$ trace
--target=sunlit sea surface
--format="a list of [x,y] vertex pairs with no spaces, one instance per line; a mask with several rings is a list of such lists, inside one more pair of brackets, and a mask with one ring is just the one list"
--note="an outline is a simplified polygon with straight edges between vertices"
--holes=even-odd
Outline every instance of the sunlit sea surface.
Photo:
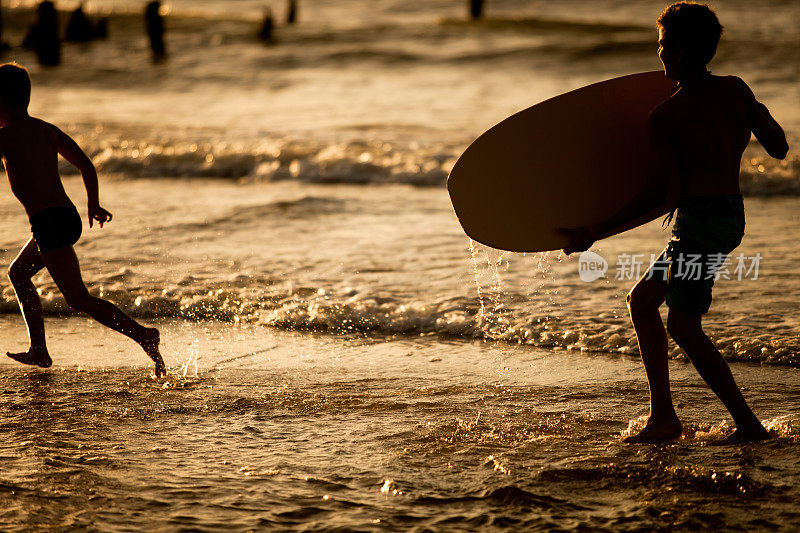
[[[42,71],[30,53],[15,46],[5,54],[30,68],[35,83],[31,111],[74,135],[101,170],[101,200],[116,216],[103,230],[86,228],[77,250],[89,288],[146,322],[162,326],[169,378],[152,380],[146,359],[129,341],[71,314],[47,274],[38,275],[55,367],[43,372],[0,361],[0,423],[6,438],[0,448],[0,524],[5,529],[47,528],[240,530],[255,529],[466,529],[515,527],[536,530],[799,529],[800,323],[797,311],[800,214],[800,161],[793,151],[784,163],[772,160],[753,142],[741,166],[748,230],[736,255],[760,258],[758,273],[718,280],[705,324],[774,440],[759,446],[733,447],[719,444],[732,428],[724,410],[674,345],[672,375],[686,436],[675,445],[634,447],[621,444],[619,436],[644,424],[648,391],[623,300],[637,273],[622,264],[635,253],[645,265],[669,237],[658,221],[594,247],[610,263],[606,278],[582,282],[575,258],[551,254],[506,254],[468,242],[453,214],[443,183],[454,161],[474,137],[509,114],[564,91],[617,75],[658,69],[653,23],[664,4],[650,1],[487,2],[487,21],[465,24],[462,2],[300,1],[300,25],[277,28],[273,47],[255,42],[263,1],[176,1],[166,5],[170,61],[151,66],[137,1],[86,2],[88,13],[110,16],[110,39],[87,46],[65,45],[63,67]],[[776,1],[715,3],[726,33],[712,70],[743,76],[796,143],[800,136],[797,4]],[[23,211],[9,192],[0,197],[0,263],[8,265],[30,232]],[[1,349],[23,350],[28,342],[11,286],[3,278],[0,282]],[[16,46],[31,18],[30,2],[4,2],[4,39]],[[83,212],[84,195],[80,179],[65,165],[67,190]],[[285,5],[273,3],[279,24]]]

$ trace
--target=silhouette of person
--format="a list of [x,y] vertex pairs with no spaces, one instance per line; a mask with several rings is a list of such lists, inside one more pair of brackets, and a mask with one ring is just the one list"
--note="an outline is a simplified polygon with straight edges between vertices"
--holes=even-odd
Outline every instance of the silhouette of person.
[[92,23],[83,11],[83,6],[79,5],[70,15],[66,29],[65,36],[65,41],[70,42],[89,42],[93,40],[95,36],[94,28]]
[[[741,242],[745,226],[743,202],[739,186],[739,170],[742,156],[752,132],[772,157],[784,159],[789,149],[784,132],[763,104],[759,103],[746,83],[736,76],[714,76],[706,69],[715,52],[723,29],[714,13],[707,5],[679,2],[668,6],[658,19],[659,41],[658,55],[663,64],[666,77],[679,82],[679,89],[650,113],[650,127],[658,157],[668,168],[614,216],[592,227],[562,230],[571,242],[563,251],[569,253],[588,249],[596,239],[666,202],[670,161],[677,161],[681,187],[672,235],[666,249],[628,294],[627,301],[650,389],[650,415],[644,430],[626,439],[630,443],[670,441],[680,437],[683,429],[673,406],[669,381],[667,332],[686,354],[701,376],[730,412],[737,428],[728,439],[732,442],[746,442],[767,439],[769,435],[746,402],[721,354],[702,329],[702,316],[710,307],[715,274],[724,260]],[[669,309],[666,332],[658,309],[665,301]],[[698,268],[689,268],[688,264],[693,258]]]
[[298,12],[297,0],[287,0],[287,10],[286,21],[287,25],[292,25],[296,23],[297,19],[297,10]]
[[274,42],[273,32],[274,28],[274,21],[271,9],[268,6],[265,10],[264,18],[258,35],[259,39],[266,44],[273,44]]
[[127,336],[138,343],[155,364],[155,376],[165,376],[166,369],[159,350],[160,336],[158,329],[143,327],[110,302],[92,296],[85,287],[73,246],[82,234],[81,217],[65,190],[58,172],[59,155],[79,169],[86,189],[89,228],[96,221],[101,227],[113,217],[110,213],[100,206],[97,175],[93,163],[74,141],[55,126],[28,115],[31,87],[28,71],[16,64],[6,63],[0,67],[0,152],[13,193],[24,207],[30,220],[32,235],[9,267],[8,275],[16,294],[29,333],[30,347],[25,353],[7,353],[9,357],[21,363],[46,368],[53,364],[47,349],[41,303],[31,279],[36,273],[46,268],[70,307],[87,314],[100,323]]
[[470,15],[473,20],[477,20],[481,18],[483,14],[484,0],[469,0],[469,9]]
[[2,0],[0,0],[0,53],[8,48],[8,46],[3,39],[3,28],[2,5]]
[[146,27],[150,42],[153,62],[158,63],[163,62],[166,58],[166,52],[164,40],[165,29],[163,19],[160,10],[161,6],[159,1],[155,0],[150,2],[146,5],[145,14]]
[[108,38],[108,18],[106,17],[99,18],[94,26],[94,35],[96,39],[105,40]]
[[60,64],[61,60],[61,43],[59,35],[58,15],[54,5],[50,0],[44,0],[38,5],[37,12],[38,19],[30,28],[23,42],[23,47],[36,51],[38,62],[44,66],[56,66]]

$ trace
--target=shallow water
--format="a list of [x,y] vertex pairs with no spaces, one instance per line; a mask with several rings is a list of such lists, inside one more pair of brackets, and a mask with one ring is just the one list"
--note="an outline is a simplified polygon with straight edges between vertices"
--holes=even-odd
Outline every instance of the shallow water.
[[[445,190],[402,186],[330,186],[278,183],[236,185],[223,180],[163,180],[109,181],[103,184],[103,199],[116,218],[104,228],[86,229],[76,248],[92,291],[110,299],[135,316],[146,318],[179,317],[190,321],[210,318],[286,329],[369,334],[431,334],[444,338],[496,338],[508,342],[595,352],[638,352],[625,305],[625,295],[638,277],[632,269],[623,268],[624,254],[638,254],[642,271],[664,246],[669,234],[657,222],[600,243],[595,249],[610,263],[606,278],[586,284],[578,275],[578,257],[566,258],[557,254],[505,254],[475,245],[472,258],[469,243],[454,216]],[[737,252],[749,258],[761,254],[757,280],[751,274],[738,281],[734,263],[727,268],[731,278],[716,282],[713,307],[703,322],[727,358],[800,365],[800,328],[794,295],[799,289],[795,268],[800,260],[794,237],[800,229],[798,199],[746,199],[747,233]],[[11,197],[0,200],[0,261],[10,262],[27,237],[26,220]],[[70,313],[47,274],[35,277],[47,313],[58,315]],[[14,292],[6,279],[0,279],[0,311],[18,313]],[[67,179],[72,197],[82,198],[80,179]]]
[[[646,413],[647,390],[640,364],[630,357],[585,357],[575,353],[461,341],[441,342],[426,337],[371,340],[275,332],[216,324],[160,323],[173,363],[180,363],[166,381],[151,380],[140,366],[145,363],[123,338],[101,333],[97,343],[80,343],[99,328],[77,318],[52,320],[58,368],[44,372],[0,363],[4,467],[0,476],[0,521],[6,530],[49,528],[243,530],[253,528],[302,529],[414,529],[461,530],[475,527],[577,530],[706,529],[796,529],[800,524],[797,500],[800,419],[792,412],[800,395],[800,380],[795,370],[734,365],[734,372],[775,439],[765,444],[740,447],[718,444],[730,430],[719,404],[686,363],[672,366],[675,396],[687,430],[681,442],[662,446],[621,445],[619,435]],[[24,339],[19,319],[2,319],[3,330]]]

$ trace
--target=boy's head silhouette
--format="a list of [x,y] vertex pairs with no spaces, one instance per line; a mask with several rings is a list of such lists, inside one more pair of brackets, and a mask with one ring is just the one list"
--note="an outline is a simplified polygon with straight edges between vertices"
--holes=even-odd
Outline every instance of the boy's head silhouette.
[[7,110],[26,111],[30,101],[31,87],[31,81],[27,70],[16,63],[5,63],[0,66],[0,108]]
[[670,47],[673,54],[677,54],[685,70],[694,70],[703,68],[710,62],[716,51],[723,29],[715,13],[707,5],[690,2],[677,2],[667,7],[657,20],[657,26],[661,35],[660,44],[665,48]]

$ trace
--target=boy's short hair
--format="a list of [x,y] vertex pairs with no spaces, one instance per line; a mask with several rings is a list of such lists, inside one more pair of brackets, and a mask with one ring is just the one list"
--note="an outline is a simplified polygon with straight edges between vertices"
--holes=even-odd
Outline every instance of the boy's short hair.
[[659,17],[656,25],[663,30],[675,44],[683,50],[689,61],[699,64],[705,65],[709,63],[715,54],[723,29],[715,13],[708,5],[691,2],[677,2],[667,7]]
[[27,109],[30,101],[31,87],[31,81],[28,72],[24,67],[12,62],[0,65],[0,104],[13,109]]

